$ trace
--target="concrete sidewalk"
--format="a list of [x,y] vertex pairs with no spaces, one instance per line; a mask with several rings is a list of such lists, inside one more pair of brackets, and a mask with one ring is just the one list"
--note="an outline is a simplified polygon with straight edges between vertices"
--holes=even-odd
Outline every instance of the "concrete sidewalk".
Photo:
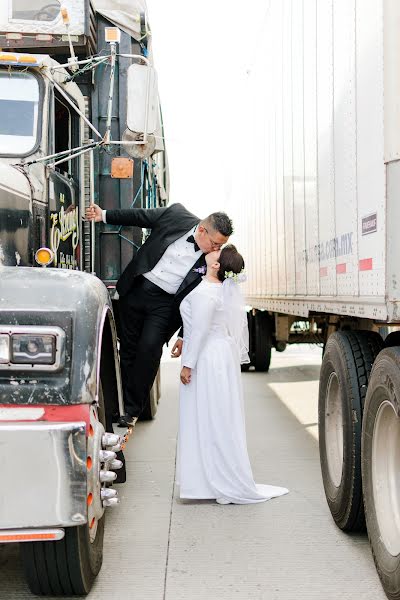
[[[345,535],[334,525],[326,504],[321,481],[316,433],[318,380],[320,357],[319,349],[294,347],[282,354],[274,354],[270,374],[244,373],[248,444],[256,482],[287,486],[291,490],[289,495],[262,504],[242,506],[222,506],[210,501],[179,501],[174,488],[176,437],[178,414],[177,398],[179,365],[167,357],[162,366],[162,398],[157,418],[152,423],[139,423],[127,449],[129,483],[120,487],[121,505],[108,512],[104,564],[89,599],[138,600],[292,600],[297,599],[340,600],[384,600],[385,596],[376,575],[366,535]],[[23,579],[15,547],[10,546],[0,554],[0,597],[14,600],[31,598]]]

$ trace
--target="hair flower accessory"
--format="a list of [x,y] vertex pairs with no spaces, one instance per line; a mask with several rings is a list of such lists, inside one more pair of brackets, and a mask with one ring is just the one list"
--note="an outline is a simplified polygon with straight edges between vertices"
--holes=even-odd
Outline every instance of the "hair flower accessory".
[[201,275],[205,275],[207,270],[206,266],[200,266],[202,267],[195,268],[194,267],[193,272],[199,273]]
[[235,273],[232,271],[225,271],[224,275],[225,279],[231,279],[236,283],[240,283],[245,282],[247,278],[245,273],[243,269],[240,273]]

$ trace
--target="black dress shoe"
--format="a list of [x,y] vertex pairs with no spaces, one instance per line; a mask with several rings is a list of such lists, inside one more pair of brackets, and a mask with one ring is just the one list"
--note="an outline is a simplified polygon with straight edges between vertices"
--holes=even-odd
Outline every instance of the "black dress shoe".
[[133,427],[138,419],[138,417],[134,416],[132,416],[127,413],[119,419],[118,426],[123,427]]

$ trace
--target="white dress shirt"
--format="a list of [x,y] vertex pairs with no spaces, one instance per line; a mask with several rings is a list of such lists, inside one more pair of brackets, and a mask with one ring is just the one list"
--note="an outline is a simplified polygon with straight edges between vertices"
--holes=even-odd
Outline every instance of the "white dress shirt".
[[[153,268],[152,270],[143,274],[144,277],[171,295],[176,293],[187,274],[197,261],[202,254],[201,250],[195,251],[194,244],[186,241],[188,237],[195,234],[197,228],[197,224],[196,226],[168,246],[162,257]],[[102,219],[106,224],[106,210],[102,210]]]
[[166,250],[161,258],[151,271],[142,275],[169,294],[175,294],[189,271],[194,265],[202,254],[201,250],[195,251],[194,244],[190,242],[187,242],[187,238],[195,233],[197,225],[180,238],[168,246]]

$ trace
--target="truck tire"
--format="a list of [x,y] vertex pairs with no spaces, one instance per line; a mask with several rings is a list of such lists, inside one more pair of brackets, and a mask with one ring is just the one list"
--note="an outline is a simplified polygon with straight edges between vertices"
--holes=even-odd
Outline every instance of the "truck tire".
[[104,527],[105,516],[98,523],[96,538],[93,543],[90,542],[88,524],[77,527],[70,527],[65,529],[65,536],[62,540],[55,542],[45,542],[21,543],[21,555],[24,566],[26,579],[31,592],[37,595],[64,596],[81,595],[87,595],[91,589],[94,581],[102,566]]
[[377,333],[368,331],[339,331],[330,336],[326,345],[320,373],[318,420],[319,424],[319,443],[321,470],[326,499],[334,521],[341,530],[350,531],[363,529],[365,524],[362,495],[361,468],[361,436],[362,414],[370,373],[375,359],[383,346],[382,338]]
[[391,600],[400,600],[400,506],[399,483],[400,459],[400,421],[399,417],[400,401],[400,347],[392,347],[383,350],[379,355],[373,367],[365,404],[362,434],[362,470],[365,513],[368,534],[376,567],[387,597]]
[[384,346],[387,347],[391,347],[400,346],[400,331],[396,331],[388,334],[384,341]]
[[254,366],[256,371],[261,372],[268,372],[270,366],[272,345],[271,326],[269,314],[267,312],[257,311],[254,317],[253,328],[253,338],[252,343],[253,349],[252,363]]
[[149,398],[145,407],[140,416],[140,421],[147,421],[152,420],[155,418],[158,408],[159,401],[160,395],[160,371],[158,371],[156,378],[152,387],[150,391]]
[[[105,513],[98,522],[95,539],[91,541],[89,531],[89,523],[79,526],[65,528],[65,535],[63,539],[55,542],[25,542],[20,544],[22,560],[26,579],[31,592],[37,595],[61,596],[86,595],[90,592],[95,579],[101,568],[103,557],[103,543],[104,535]],[[100,422],[105,426],[105,416],[104,399],[101,385],[100,384],[98,416]]]

